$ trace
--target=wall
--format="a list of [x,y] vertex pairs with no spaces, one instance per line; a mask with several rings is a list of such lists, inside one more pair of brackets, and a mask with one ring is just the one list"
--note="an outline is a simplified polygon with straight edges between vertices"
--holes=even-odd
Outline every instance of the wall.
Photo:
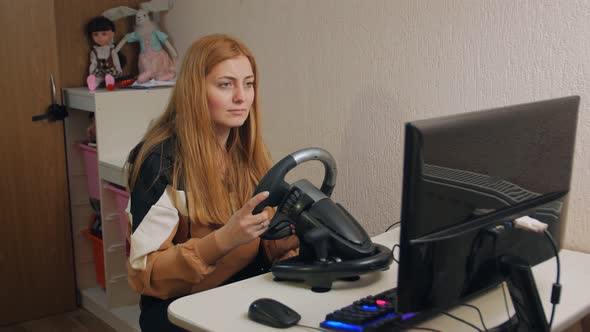
[[[199,36],[218,32],[229,33],[245,41],[256,55],[260,68],[260,93],[266,141],[276,160],[302,147],[319,146],[331,151],[340,168],[334,198],[344,204],[373,235],[381,232],[390,224],[399,220],[402,180],[403,123],[412,120],[575,94],[582,95],[582,100],[565,246],[590,252],[590,226],[587,222],[590,210],[585,202],[590,200],[589,178],[590,120],[587,110],[590,93],[586,78],[590,76],[590,2],[578,0],[556,2],[548,0],[508,1],[401,0],[397,1],[308,0],[288,1],[255,0],[241,1],[234,0],[202,1],[176,1],[175,7],[164,16],[164,23],[181,55]],[[302,176],[321,182],[321,166],[309,163],[296,171],[291,178]]]

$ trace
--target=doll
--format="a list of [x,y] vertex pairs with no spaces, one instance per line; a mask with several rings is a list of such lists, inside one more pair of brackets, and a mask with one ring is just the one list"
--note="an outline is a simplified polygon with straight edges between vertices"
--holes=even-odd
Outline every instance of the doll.
[[138,64],[139,74],[137,81],[139,83],[144,83],[152,79],[159,81],[168,81],[173,80],[176,76],[174,59],[177,59],[177,53],[168,40],[168,36],[159,30],[157,24],[152,21],[149,16],[149,12],[158,12],[170,9],[170,4],[159,2],[152,1],[140,4],[141,9],[137,10],[123,6],[114,8],[104,12],[103,15],[113,19],[116,19],[127,16],[135,15],[136,24],[134,32],[126,34],[123,39],[119,42],[115,49],[115,53],[119,51],[127,42],[139,42],[140,46],[140,51]]
[[91,19],[86,26],[86,32],[88,37],[92,44],[90,55],[90,61],[89,74],[86,81],[89,90],[94,91],[100,84],[104,82],[106,87],[110,90],[114,89],[115,83],[115,77],[122,75],[122,67],[121,62],[125,62],[122,54],[121,59],[115,49],[114,44],[115,26],[113,22],[104,16],[98,16]]

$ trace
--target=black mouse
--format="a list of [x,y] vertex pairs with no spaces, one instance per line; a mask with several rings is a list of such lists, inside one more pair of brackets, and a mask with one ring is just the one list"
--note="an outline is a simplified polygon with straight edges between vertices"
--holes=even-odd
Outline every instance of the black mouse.
[[269,298],[260,298],[251,303],[248,312],[248,317],[252,320],[265,325],[278,328],[286,328],[297,324],[302,317],[297,312],[280,302]]

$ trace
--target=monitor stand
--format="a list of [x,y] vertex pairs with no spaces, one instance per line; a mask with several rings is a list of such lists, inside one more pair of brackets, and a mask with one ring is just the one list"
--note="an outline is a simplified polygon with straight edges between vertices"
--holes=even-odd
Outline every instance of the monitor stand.
[[[506,278],[510,295],[516,314],[517,325],[511,324],[502,324],[505,328],[493,330],[500,331],[505,331],[526,332],[530,331],[541,332],[549,332],[550,330],[531,269],[530,265],[523,259],[519,257],[506,255],[499,258],[500,269]],[[512,317],[509,321],[515,321]]]

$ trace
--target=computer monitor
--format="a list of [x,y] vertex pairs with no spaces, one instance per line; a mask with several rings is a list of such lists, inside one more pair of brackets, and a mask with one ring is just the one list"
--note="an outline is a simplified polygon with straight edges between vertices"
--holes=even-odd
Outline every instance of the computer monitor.
[[542,235],[514,229],[501,231],[504,223],[517,217],[527,215],[548,224],[548,230],[559,240],[563,221],[564,203],[569,192],[579,100],[576,96],[412,122],[406,125],[399,267],[398,276],[398,312],[417,312],[437,308],[448,308],[498,284],[504,280],[497,258],[507,255],[516,255],[535,265],[553,256],[552,248]]

